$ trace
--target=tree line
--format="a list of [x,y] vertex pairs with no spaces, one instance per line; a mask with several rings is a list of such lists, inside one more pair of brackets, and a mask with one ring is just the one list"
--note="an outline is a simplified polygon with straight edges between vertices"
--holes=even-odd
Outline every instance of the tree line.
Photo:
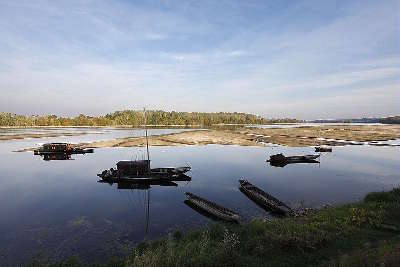
[[[81,114],[75,117],[59,117],[55,115],[50,115],[38,116],[40,115],[26,116],[4,112],[0,113],[0,126],[28,127],[37,126],[139,126],[144,125],[144,116],[143,111],[133,110],[127,110],[123,111],[118,111],[102,116],[93,117]],[[211,126],[217,124],[263,124],[285,122],[298,122],[297,120],[291,119],[283,119],[271,120],[255,115],[246,113],[230,112],[204,113],[206,112],[176,112],[174,111],[168,112],[160,110],[148,110],[146,114],[147,125],[172,126],[170,125],[189,126]]]

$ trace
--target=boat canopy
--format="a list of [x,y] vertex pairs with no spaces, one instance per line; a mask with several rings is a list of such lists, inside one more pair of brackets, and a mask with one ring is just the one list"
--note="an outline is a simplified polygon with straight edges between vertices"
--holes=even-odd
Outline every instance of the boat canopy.
[[137,160],[133,161],[120,161],[115,165],[117,165],[117,169],[119,173],[124,175],[135,174],[144,174],[149,172],[150,161],[148,160]]
[[51,151],[67,151],[71,150],[71,145],[67,143],[47,143],[42,146],[44,150]]

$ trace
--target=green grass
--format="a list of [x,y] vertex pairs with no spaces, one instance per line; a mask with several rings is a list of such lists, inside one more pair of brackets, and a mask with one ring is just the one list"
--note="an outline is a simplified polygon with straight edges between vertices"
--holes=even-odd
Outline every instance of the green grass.
[[[139,244],[124,262],[115,262],[114,266],[365,266],[374,266],[384,264],[384,266],[400,266],[400,188],[388,192],[370,193],[360,202],[321,210],[303,217],[278,219],[270,221],[256,220],[244,225],[216,224],[205,229],[189,232],[185,234],[178,232],[168,238],[151,242]],[[72,265],[53,265],[57,266],[74,266]]]

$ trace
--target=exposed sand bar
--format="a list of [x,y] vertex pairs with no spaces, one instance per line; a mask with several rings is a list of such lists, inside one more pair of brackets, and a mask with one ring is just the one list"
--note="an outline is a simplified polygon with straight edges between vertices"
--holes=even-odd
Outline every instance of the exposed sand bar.
[[[242,128],[234,130],[199,130],[170,134],[149,137],[149,143],[153,146],[195,145],[219,144],[224,145],[264,146],[263,142],[289,146],[303,146],[326,145],[336,146],[337,145],[354,144],[358,142],[385,141],[400,138],[400,126],[385,125],[373,126],[335,126],[313,127],[304,127],[280,129],[270,129]],[[90,148],[107,147],[122,147],[145,146],[145,137],[132,137],[105,141],[101,141],[88,144],[81,144],[81,146]]]
[[[367,142],[373,145],[378,145],[377,141],[385,141],[400,138],[400,126],[388,125],[374,125],[368,126],[340,125],[336,126],[305,127],[278,129],[241,128],[232,130],[196,130],[178,133],[167,134],[149,137],[149,144],[152,146],[169,146],[217,144],[224,145],[259,146],[263,146],[267,143],[296,147],[324,145],[336,146],[362,144]],[[146,142],[145,137],[128,137],[110,140],[87,143],[83,143],[75,145],[84,148],[123,147],[145,146]],[[32,148],[21,150],[22,151],[30,151]]]
[[334,126],[331,125],[327,126],[320,126],[316,127],[310,126],[294,128],[268,129],[257,129],[253,128],[248,130],[239,130],[241,133],[249,135],[258,135],[258,140],[264,142],[296,147],[303,146],[329,145],[331,146],[352,145],[364,142],[385,141],[400,138],[400,125],[336,125]]

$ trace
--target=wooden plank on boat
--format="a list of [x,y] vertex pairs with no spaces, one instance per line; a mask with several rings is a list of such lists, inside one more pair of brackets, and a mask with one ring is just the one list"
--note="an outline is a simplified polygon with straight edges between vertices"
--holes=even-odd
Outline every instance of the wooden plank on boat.
[[185,194],[187,198],[187,204],[189,203],[194,206],[203,211],[221,220],[231,222],[239,222],[240,216],[235,212],[221,206],[213,202],[209,201],[194,194],[189,192],[186,192]]

